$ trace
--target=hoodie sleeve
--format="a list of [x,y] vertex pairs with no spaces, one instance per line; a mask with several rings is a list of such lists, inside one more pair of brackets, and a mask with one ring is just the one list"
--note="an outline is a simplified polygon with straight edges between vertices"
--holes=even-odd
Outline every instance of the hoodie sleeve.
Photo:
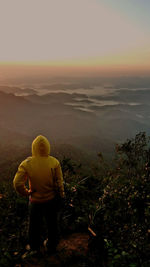
[[14,178],[13,183],[14,187],[16,191],[17,192],[21,195],[23,196],[27,196],[29,195],[28,190],[25,185],[25,184],[27,180],[26,164],[26,160],[24,161],[19,165],[18,170]]
[[65,195],[64,191],[63,178],[62,170],[59,162],[57,160],[57,166],[55,170],[55,176],[56,180],[57,190],[60,196],[63,198]]

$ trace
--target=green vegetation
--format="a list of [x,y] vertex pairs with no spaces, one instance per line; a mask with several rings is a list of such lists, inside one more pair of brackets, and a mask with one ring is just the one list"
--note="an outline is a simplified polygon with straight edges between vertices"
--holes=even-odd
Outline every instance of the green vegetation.
[[135,139],[127,140],[124,144],[116,146],[117,154],[117,158],[115,162],[115,166],[109,176],[107,185],[99,199],[99,204],[95,211],[92,222],[93,229],[97,234],[97,238],[91,242],[91,247],[95,256],[95,260],[99,260],[100,251],[99,250],[99,244],[103,245],[105,256],[109,266],[150,266],[150,248],[149,244],[150,238],[149,221],[150,223],[150,149],[149,145],[150,139],[146,137],[145,133],[141,133],[136,135]]
[[[82,266],[113,266],[145,267],[150,266],[150,241],[150,176],[150,137],[147,137],[145,133],[139,133],[134,139],[128,140],[124,143],[116,146],[116,155],[113,164],[106,162],[100,152],[98,155],[97,162],[89,162],[86,168],[77,161],[67,158],[63,158],[61,162],[64,175],[66,198],[64,207],[60,215],[60,233],[61,237],[72,233],[85,232],[89,232],[89,247],[87,256],[82,258]],[[20,153],[17,150],[8,159],[2,162],[1,167],[0,202],[0,233],[1,237],[0,242],[0,266],[12,266],[21,261],[20,258],[27,243],[28,215],[28,199],[22,198],[15,193],[12,187],[12,180],[19,161],[25,156],[26,152],[21,152],[18,157],[15,153]],[[74,266],[74,255],[71,263],[71,258],[68,264],[62,266]],[[79,263],[75,266],[81,266]]]

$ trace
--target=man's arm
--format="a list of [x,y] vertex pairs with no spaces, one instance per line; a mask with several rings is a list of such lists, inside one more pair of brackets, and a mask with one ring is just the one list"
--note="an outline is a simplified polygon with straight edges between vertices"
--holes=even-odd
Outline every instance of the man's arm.
[[26,161],[24,161],[19,165],[18,170],[14,178],[13,183],[14,187],[17,193],[18,192],[20,195],[25,196],[29,196],[30,192],[29,191],[26,187],[25,184],[27,180],[27,174],[25,166],[26,165]]
[[63,177],[62,171],[59,161],[58,164],[55,170],[55,174],[57,189],[58,193],[62,199],[63,197],[64,199],[65,194],[64,192]]

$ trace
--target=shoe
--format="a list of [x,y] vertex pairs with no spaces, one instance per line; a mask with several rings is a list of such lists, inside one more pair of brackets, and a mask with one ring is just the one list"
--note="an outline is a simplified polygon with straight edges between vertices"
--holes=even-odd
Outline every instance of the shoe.
[[45,252],[47,252],[48,248],[47,247],[48,242],[48,238],[45,240],[44,240],[43,244]]
[[23,254],[21,258],[23,259],[27,259],[31,257],[38,257],[39,255],[39,251],[35,250],[30,250],[32,249],[28,250]]
[[43,243],[45,252],[49,255],[53,255],[57,253],[56,247],[49,247],[48,244],[48,239],[46,239],[46,241],[45,239]]

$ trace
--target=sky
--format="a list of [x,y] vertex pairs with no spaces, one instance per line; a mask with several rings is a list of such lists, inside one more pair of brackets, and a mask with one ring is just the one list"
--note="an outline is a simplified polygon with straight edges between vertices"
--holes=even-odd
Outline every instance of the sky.
[[148,0],[12,0],[0,0],[0,64],[3,65],[17,64],[40,65],[58,67],[90,68],[91,67],[103,69],[116,69],[120,68],[148,71],[150,70],[150,1]]

